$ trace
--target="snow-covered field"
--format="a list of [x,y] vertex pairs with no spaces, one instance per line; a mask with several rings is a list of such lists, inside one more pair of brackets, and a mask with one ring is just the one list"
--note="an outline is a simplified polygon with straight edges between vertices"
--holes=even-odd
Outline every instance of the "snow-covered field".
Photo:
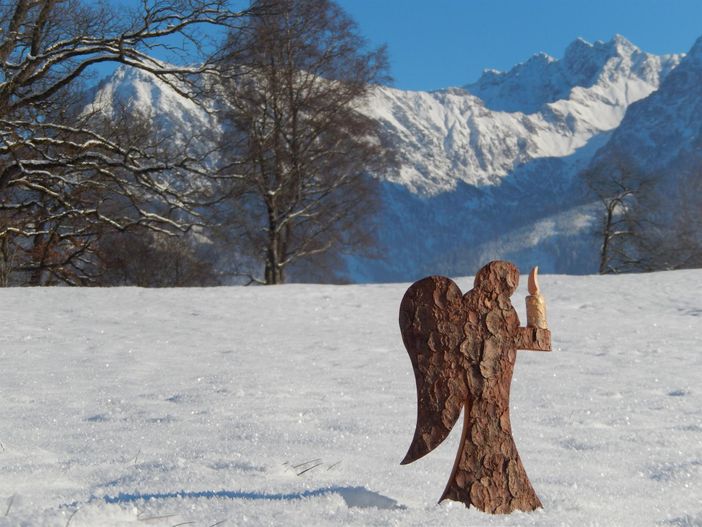
[[[545,507],[541,511],[493,517],[451,502],[435,505],[451,470],[461,426],[436,451],[412,465],[399,466],[412,437],[415,421],[415,388],[410,362],[400,339],[396,312],[407,284],[362,286],[307,286],[162,290],[122,289],[5,289],[0,292],[2,329],[0,341],[0,525],[70,526],[395,525],[702,526],[702,270],[613,277],[542,276],[542,289],[549,304],[554,353],[520,352],[512,386],[512,419],[515,438],[528,473]],[[523,318],[524,283],[512,300]],[[466,277],[458,285],[470,288]]]

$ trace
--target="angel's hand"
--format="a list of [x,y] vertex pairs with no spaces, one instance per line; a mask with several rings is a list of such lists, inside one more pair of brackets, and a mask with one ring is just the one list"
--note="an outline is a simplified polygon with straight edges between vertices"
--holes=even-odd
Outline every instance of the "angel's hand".
[[550,330],[533,327],[519,327],[518,330],[517,349],[535,351],[551,351],[551,334]]

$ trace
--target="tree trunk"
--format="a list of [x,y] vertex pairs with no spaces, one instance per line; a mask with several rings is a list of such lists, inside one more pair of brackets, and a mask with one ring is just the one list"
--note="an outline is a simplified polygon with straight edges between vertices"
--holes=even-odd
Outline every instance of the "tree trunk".
[[269,205],[268,208],[268,237],[265,264],[265,274],[264,279],[266,285],[274,285],[282,283],[283,279],[281,264],[281,234],[278,227],[276,210]]
[[265,264],[265,285],[276,285],[282,283],[282,273],[278,264],[276,252],[274,248],[269,248]]
[[611,201],[606,208],[607,212],[604,220],[603,233],[603,241],[600,256],[599,271],[598,269],[599,274],[606,274],[609,260],[609,243],[611,239],[612,224],[615,205]]

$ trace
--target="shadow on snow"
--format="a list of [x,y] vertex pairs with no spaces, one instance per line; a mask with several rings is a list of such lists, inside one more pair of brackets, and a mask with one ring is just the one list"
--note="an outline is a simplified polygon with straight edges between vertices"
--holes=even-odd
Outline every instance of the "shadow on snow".
[[209,499],[214,498],[275,501],[288,501],[336,494],[340,495],[348,507],[388,509],[392,510],[406,509],[395,500],[362,487],[330,487],[320,489],[310,490],[293,493],[266,493],[222,490],[218,491],[183,491],[160,493],[121,493],[114,496],[104,496],[104,502],[111,504],[118,504],[142,501],[178,498],[192,498],[196,499],[203,498]]

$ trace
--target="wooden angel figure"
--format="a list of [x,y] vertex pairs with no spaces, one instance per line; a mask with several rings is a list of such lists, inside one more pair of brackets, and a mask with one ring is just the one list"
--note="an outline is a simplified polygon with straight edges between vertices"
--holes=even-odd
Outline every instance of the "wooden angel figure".
[[544,303],[536,279],[536,267],[532,272],[529,282],[530,295],[527,299],[528,325],[522,328],[510,298],[519,283],[519,271],[512,263],[494,260],[482,268],[475,277],[474,288],[464,295],[451,279],[440,276],[431,276],[414,283],[407,291],[401,303],[399,320],[403,341],[411,359],[416,381],[418,410],[414,437],[402,464],[413,462],[437,447],[448,436],[463,408],[464,420],[461,442],[449,481],[439,501],[450,498],[489,513],[508,513],[516,510],[531,511],[542,506],[527,476],[512,436],[509,409],[510,385],[518,349],[551,351],[551,336],[546,324]]

